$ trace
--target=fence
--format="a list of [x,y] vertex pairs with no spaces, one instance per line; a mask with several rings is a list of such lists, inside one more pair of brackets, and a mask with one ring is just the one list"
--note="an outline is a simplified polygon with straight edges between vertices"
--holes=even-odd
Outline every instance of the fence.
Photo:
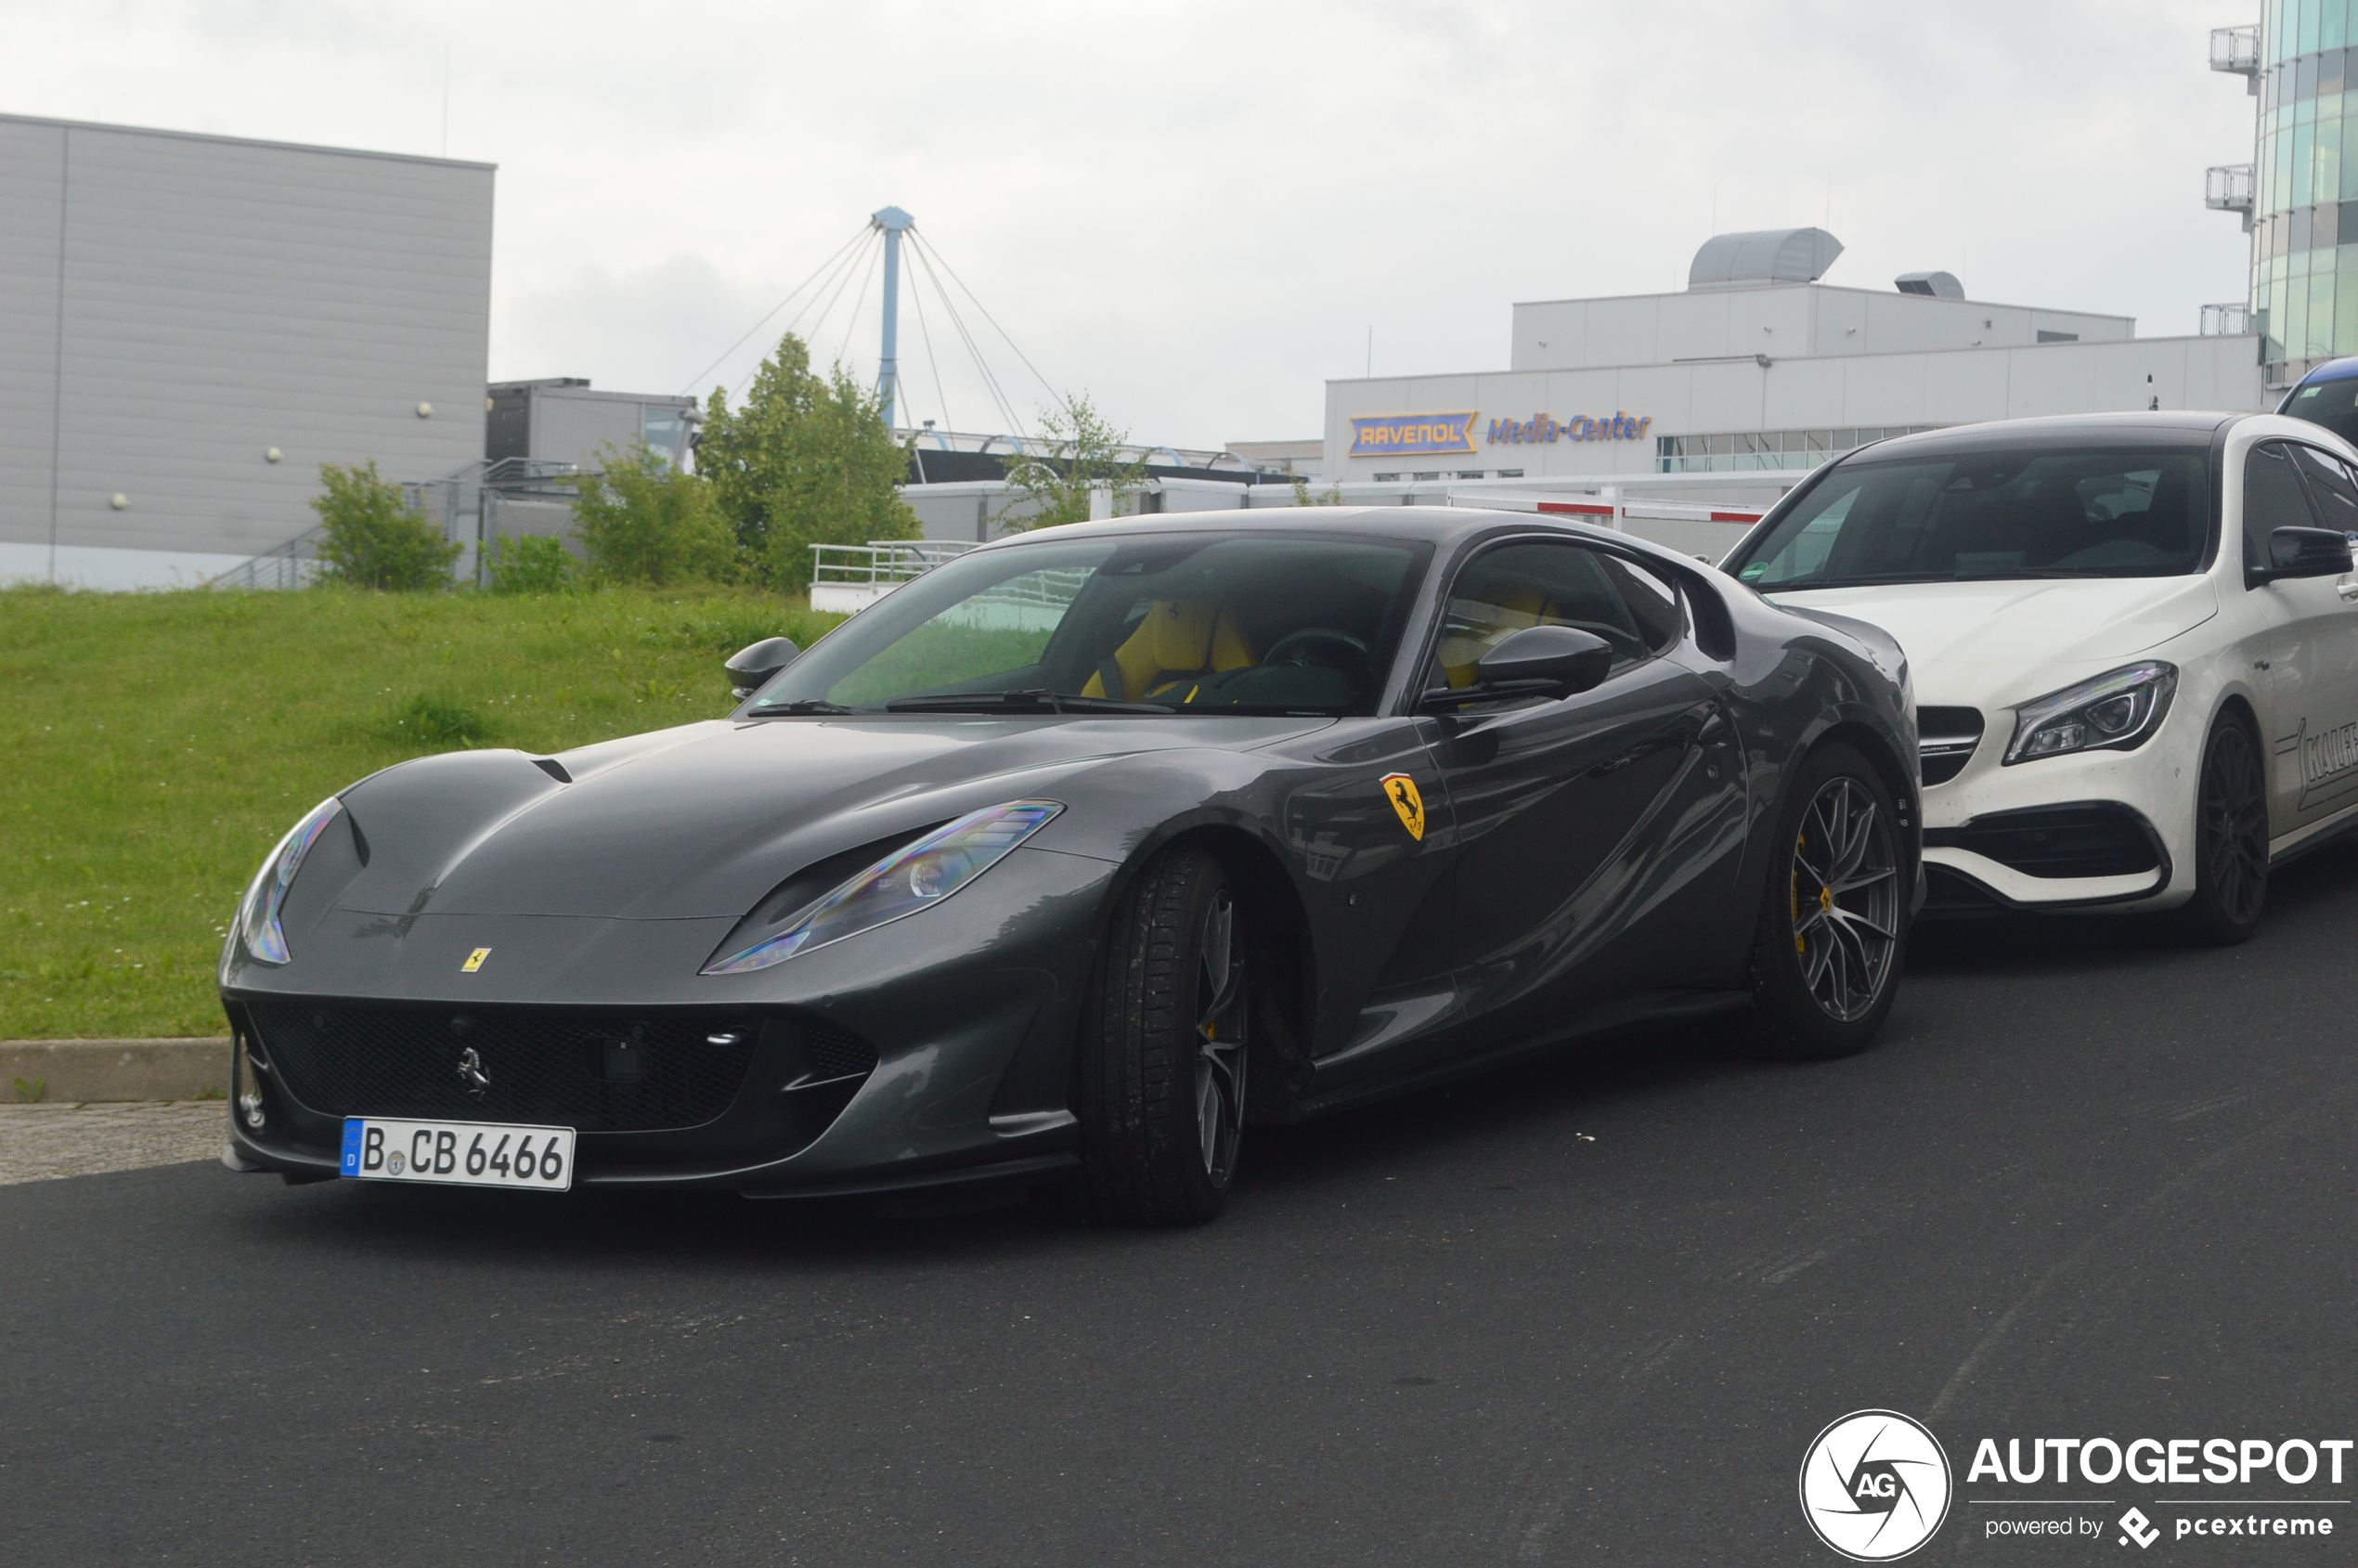
[[904,583],[976,547],[970,542],[942,540],[877,541],[854,545],[813,544],[814,565],[810,600],[813,610],[854,614]]

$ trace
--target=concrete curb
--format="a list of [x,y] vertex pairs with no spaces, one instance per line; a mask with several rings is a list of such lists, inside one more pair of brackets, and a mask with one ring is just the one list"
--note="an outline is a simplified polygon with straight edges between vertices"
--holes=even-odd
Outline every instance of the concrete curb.
[[[0,1103],[20,1103],[36,1099],[55,1103],[171,1100],[222,1096],[227,1094],[230,1041],[226,1038],[135,1040],[71,1040],[0,1042]],[[19,1079],[36,1093],[19,1093]]]

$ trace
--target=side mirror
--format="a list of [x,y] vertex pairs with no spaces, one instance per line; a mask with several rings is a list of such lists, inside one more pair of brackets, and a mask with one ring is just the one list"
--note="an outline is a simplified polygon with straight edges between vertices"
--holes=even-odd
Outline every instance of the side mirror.
[[799,656],[800,649],[792,640],[782,636],[760,641],[740,651],[725,663],[724,671],[730,680],[734,696],[743,701]]
[[2258,575],[2262,581],[2337,576],[2354,570],[2349,537],[2338,530],[2301,526],[2286,526],[2274,529],[2268,538],[2268,567]]
[[1535,692],[1561,696],[1585,692],[1600,684],[1611,671],[1613,656],[1610,644],[1592,633],[1563,626],[1535,626],[1520,630],[1502,640],[1476,663],[1477,688]]

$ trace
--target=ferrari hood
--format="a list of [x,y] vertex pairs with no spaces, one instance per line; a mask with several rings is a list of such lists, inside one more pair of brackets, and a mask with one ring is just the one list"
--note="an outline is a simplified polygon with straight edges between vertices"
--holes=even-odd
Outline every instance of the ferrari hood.
[[2003,580],[1864,586],[1774,594],[1773,602],[1794,607],[1836,612],[1878,625],[1898,641],[1920,677],[1926,667],[1949,663],[2037,667],[2084,660],[2124,660],[2183,633],[2217,614],[2216,595],[2208,577],[2139,579]]
[[499,914],[662,919],[738,916],[792,873],[829,855],[915,832],[980,807],[1028,797],[1076,802],[1068,787],[1078,775],[1139,752],[1253,748],[1328,721],[1293,719],[1007,719],[959,718],[707,722],[560,754],[549,767],[518,751],[467,751],[415,760],[370,777],[342,797],[369,850],[366,865],[335,901],[342,908],[382,914]]

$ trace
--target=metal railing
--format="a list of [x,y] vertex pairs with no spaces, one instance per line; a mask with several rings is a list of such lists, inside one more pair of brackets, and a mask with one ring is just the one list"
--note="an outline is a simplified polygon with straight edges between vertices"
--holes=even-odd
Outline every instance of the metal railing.
[[2245,303],[2206,304],[2200,307],[2199,335],[2243,335],[2254,331],[2251,308]]
[[2257,91],[2257,75],[2261,67],[2260,29],[2255,23],[2210,30],[2209,35],[2209,68],[2215,71],[2241,74],[2253,79],[2253,90]]
[[2205,206],[2212,210],[2238,212],[2248,218],[2253,210],[2256,194],[2256,170],[2252,163],[2209,166],[2205,175]]
[[209,579],[205,587],[222,590],[292,590],[308,586],[318,573],[317,545],[325,525],[317,525],[298,536]]
[[908,541],[875,541],[857,545],[814,544],[813,587],[860,588],[880,594],[977,547],[974,543],[940,540]]

